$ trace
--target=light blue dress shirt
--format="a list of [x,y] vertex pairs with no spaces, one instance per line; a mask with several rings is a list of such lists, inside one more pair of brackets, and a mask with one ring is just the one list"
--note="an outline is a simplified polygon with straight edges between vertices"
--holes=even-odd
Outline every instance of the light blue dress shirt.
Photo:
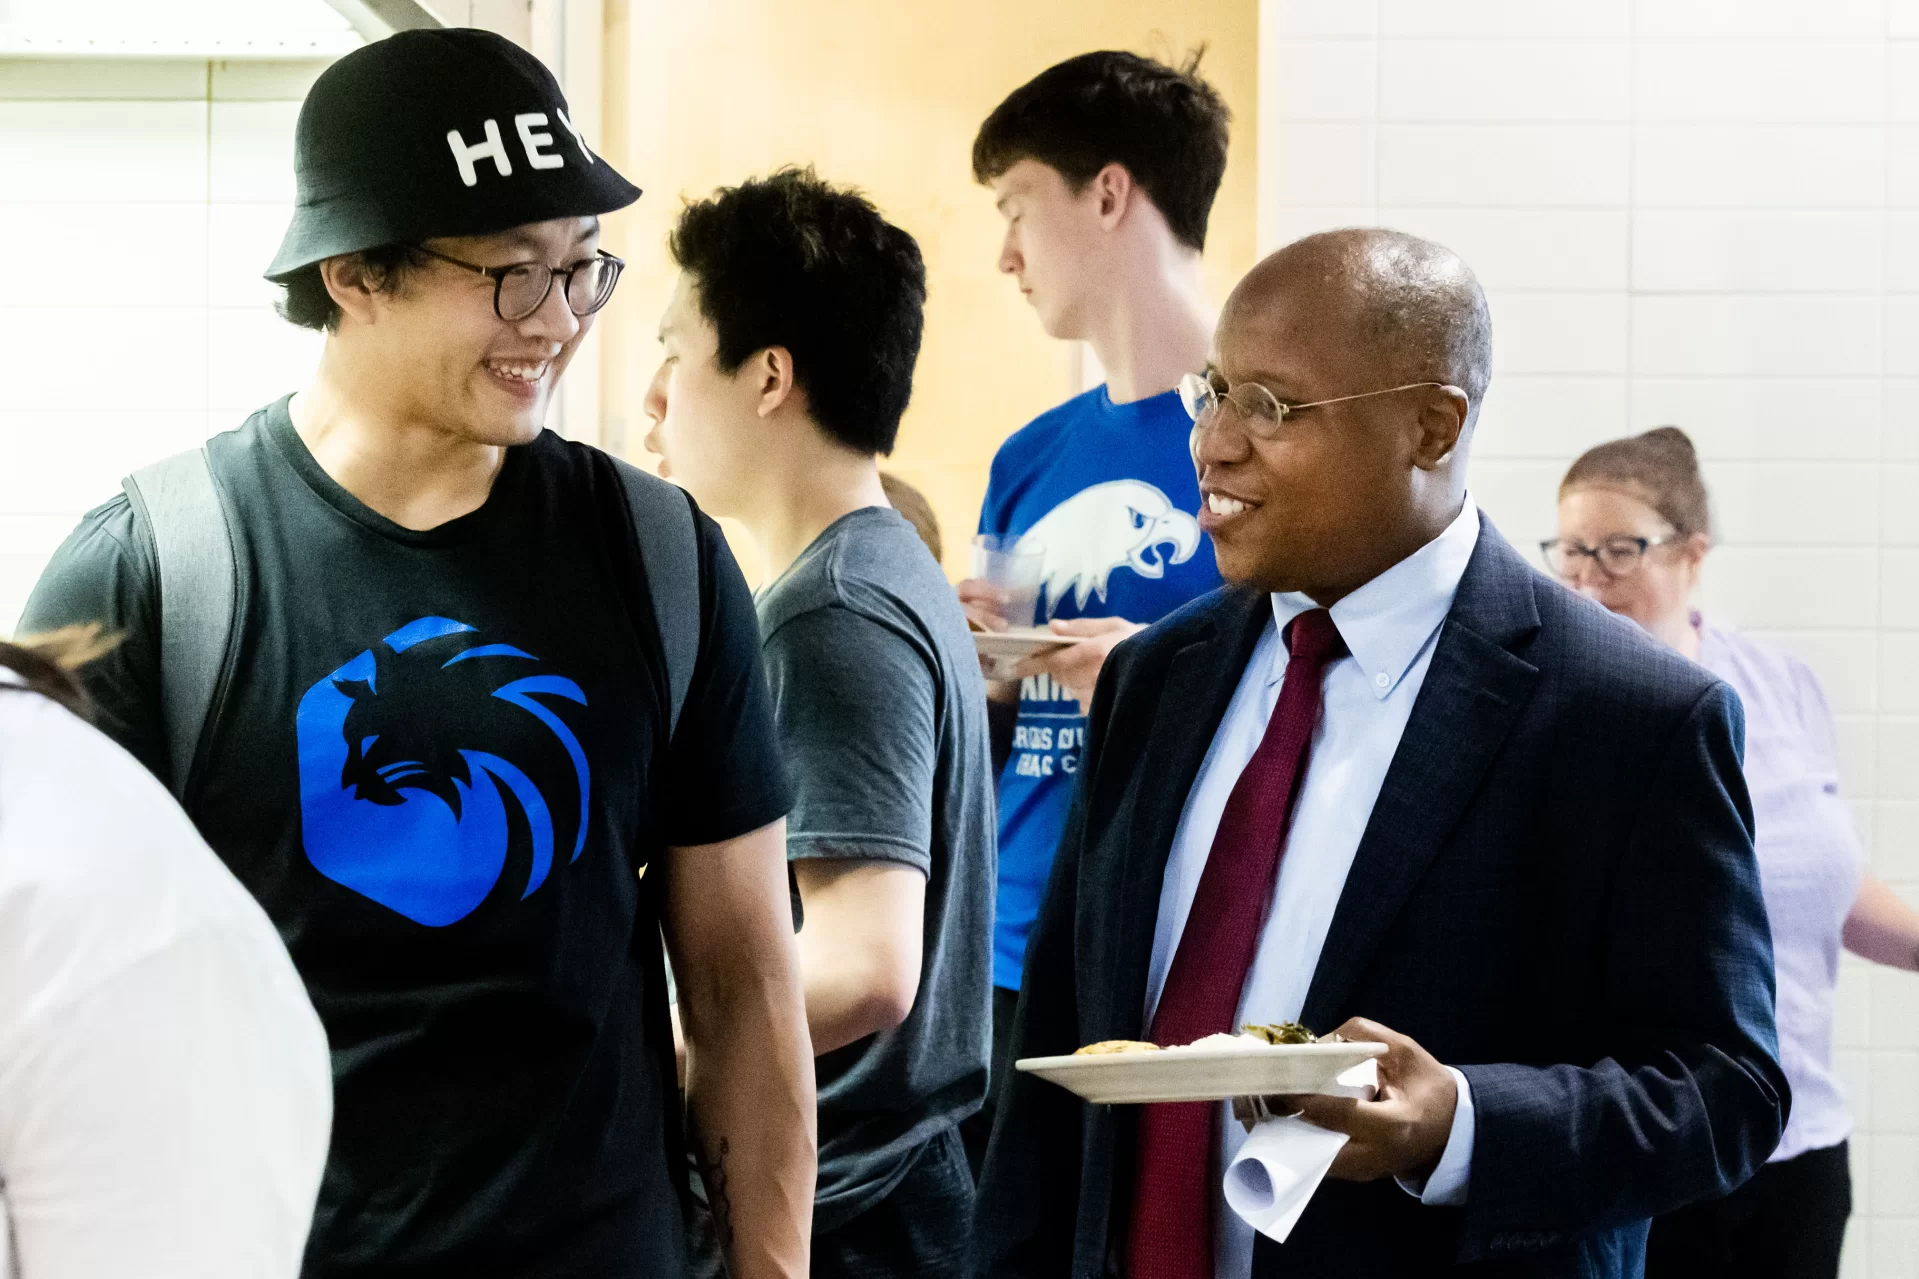
[[[1331,617],[1350,653],[1327,668],[1323,689],[1323,712],[1295,806],[1271,906],[1240,1001],[1236,1024],[1298,1020],[1360,841],[1430,665],[1439,632],[1478,539],[1480,520],[1471,496],[1442,535],[1331,607]],[[1290,619],[1318,605],[1302,594],[1273,595],[1273,618],[1256,645],[1187,798],[1165,870],[1147,986],[1145,1025],[1152,1018],[1228,797],[1259,744],[1279,695],[1289,657],[1279,635]],[[1463,1073],[1452,1071],[1460,1096],[1447,1146],[1426,1184],[1400,1183],[1428,1204],[1455,1205],[1466,1202],[1474,1128],[1472,1094]],[[1226,1205],[1222,1192],[1216,1201],[1216,1279],[1241,1279],[1251,1273],[1254,1233]],[[1220,1180],[1246,1135],[1223,1102]]]

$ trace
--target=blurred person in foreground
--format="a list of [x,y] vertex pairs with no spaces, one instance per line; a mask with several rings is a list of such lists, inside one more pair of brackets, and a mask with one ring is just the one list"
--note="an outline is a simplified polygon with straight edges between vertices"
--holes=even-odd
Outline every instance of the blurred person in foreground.
[[1760,876],[1773,938],[1780,1058],[1792,1090],[1792,1115],[1766,1166],[1730,1196],[1684,1208],[1653,1223],[1647,1269],[1652,1276],[1738,1275],[1806,1279],[1836,1276],[1852,1199],[1847,1144],[1852,1122],[1832,1058],[1834,996],[1841,946],[1879,964],[1919,971],[1919,914],[1864,868],[1864,853],[1842,794],[1834,724],[1818,681],[1806,664],[1763,641],[1712,625],[1689,603],[1712,543],[1709,497],[1692,442],[1682,430],[1668,426],[1594,447],[1573,463],[1558,492],[1559,536],[1542,544],[1548,564],[1565,584],[1617,613],[1730,684],[1740,695],[1746,718],[1744,772],[1754,811]]
[[[990,189],[1007,227],[997,266],[1018,285],[1048,338],[1088,343],[1105,373],[1105,383],[1045,412],[1004,441],[993,461],[977,531],[1045,555],[1038,616],[1006,616],[1007,597],[983,580],[962,581],[959,592],[975,625],[992,630],[1046,623],[1076,642],[1021,666],[1022,679],[990,687],[999,775],[999,875],[994,942],[994,1096],[1010,1075],[1005,1049],[1028,938],[1070,805],[1092,691],[1107,653],[1122,639],[1220,584],[1211,549],[1198,526],[1199,497],[1186,447],[1189,424],[1175,389],[1179,378],[1203,366],[1213,319],[1200,274],[1210,211],[1225,170],[1230,113],[1217,91],[1197,73],[1198,56],[1182,69],[1122,51],[1098,51],[1062,61],[1014,91],[984,120],[973,143],[973,176]],[[991,1100],[966,1133],[976,1168],[991,1122]]]
[[1772,1027],[1771,956],[1739,760],[1740,708],[1731,688],[1532,570],[1480,514],[1465,485],[1472,426],[1492,368],[1485,297],[1467,266],[1444,248],[1394,231],[1349,229],[1303,238],[1256,265],[1226,303],[1207,372],[1187,385],[1205,522],[1229,584],[1114,649],[1097,690],[1079,792],[1031,947],[1013,1039],[1016,1056],[1049,1056],[1111,1038],[1182,1044],[1247,1023],[1291,1022],[1387,1045],[1374,1102],[1319,1096],[1269,1099],[1349,1138],[1284,1245],[1255,1232],[1224,1205],[1221,1174],[1245,1136],[1223,1102],[1095,1108],[1035,1076],[1013,1076],[992,1137],[980,1204],[981,1276],[1129,1275],[1136,1279],[1273,1279],[1319,1265],[1350,1275],[1423,1275],[1490,1261],[1503,1276],[1637,1276],[1650,1217],[1739,1185],[1776,1145],[1787,1103]]
[[923,327],[926,276],[917,243],[858,195],[791,168],[723,190],[684,209],[669,244],[682,273],[659,328],[664,357],[643,404],[655,427],[646,443],[707,510],[742,520],[765,553],[769,579],[755,599],[780,741],[796,790],[785,843],[801,901],[798,951],[819,1087],[819,1181],[813,1215],[812,1274],[830,1279],[968,1274],[974,1185],[956,1126],[979,1107],[987,1086],[994,827],[984,691],[965,617],[939,566],[910,523],[889,504],[876,458],[891,453],[910,393]]
[[162,786],[124,750],[87,724],[81,683],[68,668],[99,649],[86,630],[76,630],[29,645],[0,644],[0,1274],[25,1279],[292,1279],[297,1275],[326,1155],[331,1105],[328,1042],[284,947],[261,908],[212,853]]
[[[783,818],[789,805],[746,586],[717,529],[681,492],[542,428],[560,378],[617,280],[620,262],[599,248],[599,217],[640,194],[574,133],[556,81],[532,55],[483,30],[404,31],[341,58],[320,77],[302,106],[295,143],[301,198],[270,277],[285,286],[285,317],[326,334],[315,378],[208,444],[204,457],[228,526],[238,593],[227,666],[189,768],[173,769],[163,622],[201,603],[166,595],[152,508],[121,497],[92,512],[56,554],[28,604],[29,628],[99,617],[125,641],[88,671],[105,727],[180,792],[206,840],[267,909],[290,948],[333,1044],[336,1106],[333,1142],[305,1267],[306,1277],[671,1275],[684,1270],[686,1114],[737,1279],[804,1273],[815,1103],[785,883]],[[686,1111],[679,1106],[659,936],[670,949],[688,1045]],[[657,615],[646,569],[668,563],[690,580],[682,617]],[[636,529],[683,531],[680,557],[650,562]]]

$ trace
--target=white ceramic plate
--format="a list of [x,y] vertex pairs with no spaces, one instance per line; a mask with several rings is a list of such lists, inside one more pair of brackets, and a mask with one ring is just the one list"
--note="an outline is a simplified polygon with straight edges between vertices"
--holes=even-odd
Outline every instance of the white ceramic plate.
[[997,632],[979,631],[971,632],[977,651],[983,655],[996,658],[1020,659],[1064,646],[1075,641],[1055,634],[1045,627],[1027,627]]
[[1015,1068],[1051,1081],[1098,1105],[1223,1100],[1235,1097],[1328,1091],[1338,1075],[1364,1060],[1385,1055],[1387,1046],[1378,1043],[1339,1042],[1290,1045],[1253,1045],[1171,1051],[1062,1056],[1020,1059]]

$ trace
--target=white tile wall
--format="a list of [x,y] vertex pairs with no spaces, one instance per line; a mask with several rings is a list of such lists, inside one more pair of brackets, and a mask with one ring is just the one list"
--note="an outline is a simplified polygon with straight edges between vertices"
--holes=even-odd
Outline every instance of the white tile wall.
[[1711,493],[1716,536],[1729,546],[1754,547],[1874,547],[1881,532],[1879,466],[1877,462],[1839,462],[1721,461],[1713,467]]
[[1413,208],[1380,201],[1378,221],[1451,245],[1471,262],[1484,287],[1494,290],[1620,290],[1628,277],[1628,216],[1624,210]]
[[1628,356],[1627,301],[1623,293],[1504,292],[1487,290],[1495,334],[1494,367],[1497,374],[1581,374],[1626,372]]
[[1904,294],[1892,293],[1885,298],[1886,358],[1885,372],[1895,376],[1919,376],[1919,293]]
[[1377,57],[1372,40],[1322,40],[1309,43],[1262,39],[1262,62],[1283,68],[1269,91],[1282,109],[1280,118],[1288,121],[1372,119],[1375,106],[1375,76]]
[[94,62],[0,65],[0,240],[63,263],[61,282],[36,276],[33,294],[0,299],[0,349],[36,351],[35,377],[14,380],[0,404],[0,455],[18,463],[0,468],[0,635],[9,631],[45,559],[84,511],[112,496],[126,471],[236,425],[255,408],[304,382],[318,356],[319,339],[280,320],[270,309],[278,293],[259,278],[286,227],[292,198],[291,140],[298,100],[319,64],[154,64]]
[[1629,47],[1622,43],[1577,40],[1399,39],[1389,34],[1379,42],[1378,106],[1383,119],[1409,121],[1535,122],[1543,121],[1587,122],[1625,120],[1631,97]]
[[1885,288],[1897,291],[1919,291],[1919,212],[1887,212],[1885,216],[1884,254]]
[[1898,124],[1888,126],[1886,157],[1887,203],[1892,208],[1907,208],[1919,206],[1919,125]]
[[1778,292],[1856,292],[1877,298],[1882,272],[1882,231],[1886,215],[1878,211],[1689,210],[1636,212],[1632,218],[1632,287],[1643,292],[1773,293]]
[[1374,123],[1368,122],[1297,120],[1260,137],[1262,171],[1279,189],[1311,196],[1315,203],[1365,205],[1375,202]]
[[[1283,34],[1289,59],[1329,68],[1313,89],[1262,93],[1259,127],[1300,163],[1262,169],[1260,227],[1267,248],[1314,229],[1365,222],[1401,226],[1459,248],[1487,284],[1495,321],[1495,373],[1474,444],[1473,491],[1493,520],[1522,548],[1551,532],[1555,485],[1572,458],[1592,443],[1667,422],[1684,426],[1700,448],[1715,498],[1720,544],[1707,567],[1703,606],[1800,654],[1820,676],[1836,715],[1846,782],[1876,872],[1919,903],[1919,0],[1350,0],[1344,4],[1262,0],[1268,58]],[[1836,1000],[1837,1064],[1853,1093],[1856,1208],[1843,1270],[1849,1279],[1919,1279],[1919,978],[1846,959]]]
[[1736,210],[1809,207],[1879,209],[1886,201],[1888,164],[1887,127],[1876,123],[1851,125],[1643,124],[1632,135],[1633,202],[1637,208],[1716,208]]
[[1629,418],[1627,389],[1623,378],[1602,376],[1582,377],[1502,373],[1490,386],[1474,433],[1474,456],[1483,459],[1524,459],[1553,461],[1574,454],[1586,441],[1613,437],[1625,432]]
[[1883,305],[1878,297],[1824,297],[1782,298],[1753,294],[1699,296],[1634,294],[1631,307],[1633,371],[1651,374],[1739,376],[1877,376],[1881,370],[1880,336]]
[[1382,123],[1378,130],[1379,153],[1374,164],[1380,200],[1398,206],[1468,206],[1476,208],[1626,207],[1631,189],[1630,130],[1625,124],[1569,125],[1475,125]]
[[[1884,800],[1875,803],[1876,833],[1878,837],[1873,856],[1873,866],[1876,872],[1886,879],[1905,883],[1919,882],[1919,802]],[[1888,686],[1882,678],[1881,689]]]
[[1919,630],[1919,551],[1887,547],[1881,554],[1881,597],[1884,619],[1887,625],[1897,630]]
[[1919,44],[1911,41],[1898,41],[1891,44],[1887,49],[1885,78],[1887,95],[1886,118],[1890,121],[1904,123],[1919,121]]
[[1879,37],[1883,32],[1885,6],[1881,0],[1822,0],[1814,5],[1801,0],[1635,0],[1635,33],[1642,38],[1684,38],[1724,39],[1730,34],[1746,37],[1785,36],[1827,39],[1845,36]]
[[1881,484],[1881,503],[1883,511],[1882,540],[1887,546],[1919,546],[1919,499],[1919,465],[1889,462],[1882,465]]
[[1644,39],[1632,45],[1634,112],[1642,122],[1875,123],[1887,118],[1887,60],[1882,41],[1847,43],[1700,41],[1657,42]]
[[1260,207],[1258,217],[1260,234],[1264,243],[1284,243],[1316,231],[1341,227],[1371,224],[1375,219],[1375,207],[1369,204],[1357,204],[1338,206],[1273,204]]
[[[1438,6],[1426,0],[1383,0],[1379,7],[1381,27],[1387,34],[1400,36],[1465,37],[1476,39],[1538,38],[1623,39],[1629,33],[1629,0],[1459,0]],[[1362,2],[1350,6],[1356,9],[1371,7]]]
[[[1682,424],[1706,457],[1831,460],[1873,460],[1881,457],[1883,388],[1878,380],[1867,378],[1665,378],[1635,374],[1631,381],[1631,422],[1642,425]],[[1604,437],[1586,436],[1585,444]]]
[[207,192],[207,104],[203,101],[0,101],[0,171],[13,175],[39,175],[43,181],[9,180],[5,189],[5,203],[112,203],[136,191],[144,201],[199,203]]
[[1377,30],[1375,6],[1370,3],[1355,4],[1348,0],[1298,0],[1272,12],[1270,16],[1262,9],[1261,32],[1290,37],[1373,36]]

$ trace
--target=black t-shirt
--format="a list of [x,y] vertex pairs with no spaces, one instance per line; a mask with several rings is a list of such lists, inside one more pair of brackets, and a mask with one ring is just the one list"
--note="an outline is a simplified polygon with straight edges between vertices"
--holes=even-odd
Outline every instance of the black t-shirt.
[[[329,1033],[336,1072],[334,1140],[307,1256],[307,1276],[441,1275],[652,1276],[684,1269],[675,1106],[654,899],[664,847],[731,839],[783,816],[790,799],[771,722],[752,601],[714,523],[700,517],[704,641],[676,736],[666,743],[664,661],[616,472],[604,454],[549,434],[511,450],[484,506],[428,532],[408,531],[372,511],[325,475],[294,431],[282,400],[211,443],[214,473],[236,517],[241,583],[236,650],[195,775],[188,806],[208,841],[274,917]],[[168,774],[158,692],[157,571],[124,496],[90,513],[56,555],[27,606],[28,630],[97,619],[126,639],[87,676],[107,729],[163,778]]]

